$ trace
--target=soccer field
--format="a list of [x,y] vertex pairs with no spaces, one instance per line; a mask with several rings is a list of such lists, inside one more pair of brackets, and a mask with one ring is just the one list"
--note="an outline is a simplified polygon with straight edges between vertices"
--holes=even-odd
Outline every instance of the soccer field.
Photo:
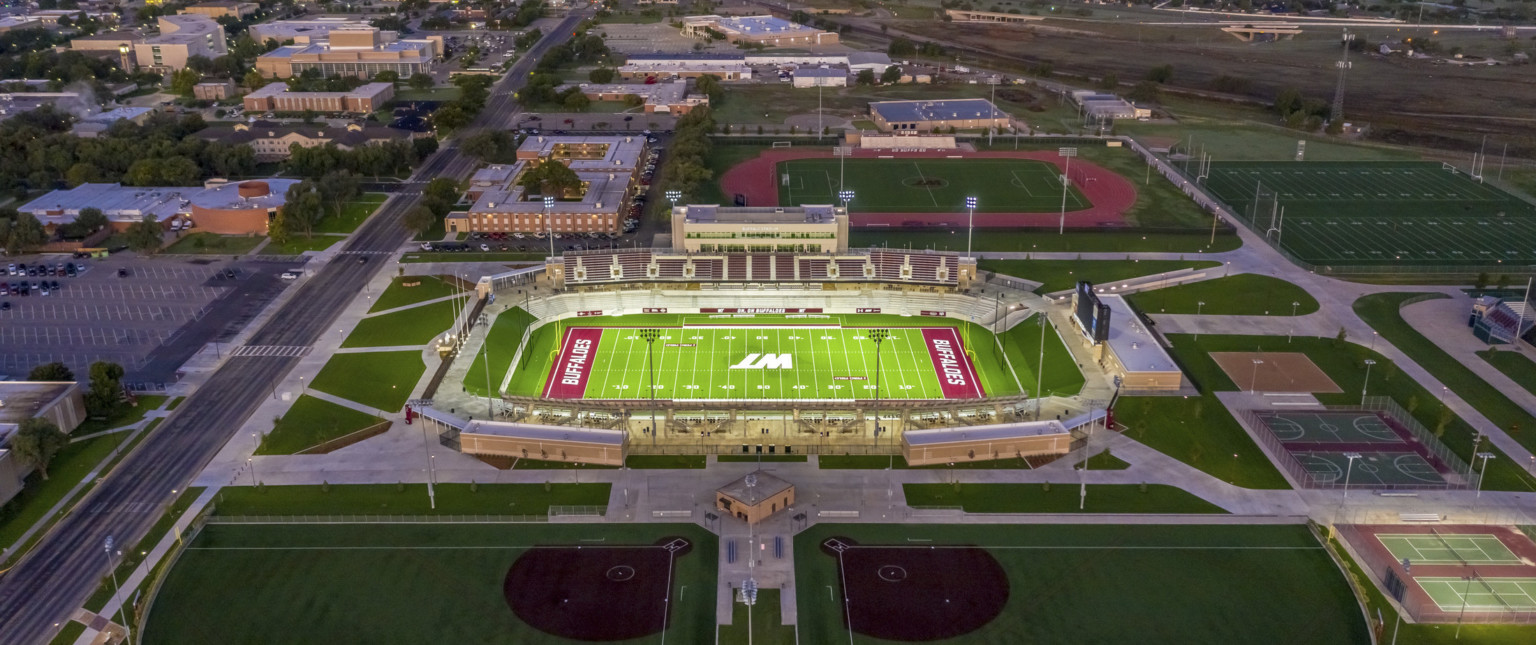
[[1213,194],[1259,230],[1279,229],[1280,246],[1306,263],[1331,265],[1476,265],[1536,261],[1536,206],[1436,162],[1234,162],[1213,164],[1205,185]]
[[[544,397],[570,399],[650,399],[648,360],[654,364],[655,398],[682,400],[839,400],[876,398],[876,348],[871,336],[873,328],[845,327],[832,324],[779,325],[734,325],[729,324],[650,328],[573,326],[566,328],[543,391]],[[889,334],[880,347],[879,399],[978,399],[986,393],[959,330],[950,326],[877,328]],[[654,344],[648,344],[643,333],[649,328],[658,332]]]
[[[1017,159],[907,159],[851,158],[841,163],[836,159],[803,159],[780,162],[777,167],[779,203],[788,205],[841,203],[838,197],[840,175],[847,189],[856,192],[852,208],[866,212],[959,212],[965,210],[965,197],[977,197],[977,213],[1055,212],[1062,208],[1062,190],[1056,166],[1042,161]],[[1066,194],[1066,211],[1086,209],[1091,205],[1074,184]]]

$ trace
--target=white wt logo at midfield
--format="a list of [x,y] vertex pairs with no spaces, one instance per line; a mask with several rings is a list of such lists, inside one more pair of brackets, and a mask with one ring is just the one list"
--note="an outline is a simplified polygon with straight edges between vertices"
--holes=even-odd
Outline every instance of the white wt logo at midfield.
[[792,354],[760,354],[754,353],[749,355],[737,364],[731,366],[730,369],[793,369]]

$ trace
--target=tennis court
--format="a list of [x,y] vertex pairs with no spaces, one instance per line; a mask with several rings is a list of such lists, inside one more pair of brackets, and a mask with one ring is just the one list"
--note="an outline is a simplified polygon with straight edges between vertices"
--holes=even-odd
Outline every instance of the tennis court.
[[1292,452],[1292,456],[1311,478],[1315,484],[1363,489],[1432,486],[1442,486],[1447,483],[1445,478],[1435,466],[1419,454],[1400,452],[1357,452],[1359,456],[1352,465],[1344,452]]
[[1440,162],[1220,162],[1213,164],[1204,185],[1258,232],[1269,231],[1282,248],[1306,263],[1334,265],[1408,264],[1421,265],[1476,265],[1536,261],[1536,206]]
[[1463,611],[1474,612],[1531,611],[1536,609],[1536,578],[1485,578],[1474,575],[1469,577],[1416,577],[1415,581],[1442,611],[1453,612]]
[[1521,560],[1497,536],[1490,534],[1444,534],[1433,532],[1429,534],[1376,534],[1377,539],[1399,561],[1406,561],[1412,565],[1510,564],[1521,565]]
[[1336,444],[1404,444],[1404,439],[1379,415],[1372,412],[1342,412],[1308,411],[1304,412],[1276,412],[1259,415],[1267,429],[1283,443]]

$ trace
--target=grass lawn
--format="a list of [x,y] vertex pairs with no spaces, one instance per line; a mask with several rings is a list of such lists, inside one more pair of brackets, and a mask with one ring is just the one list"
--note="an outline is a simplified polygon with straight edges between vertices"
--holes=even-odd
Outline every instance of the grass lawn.
[[706,465],[706,455],[631,455],[626,458],[626,467],[634,469],[704,469]]
[[[464,378],[464,389],[478,396],[484,396],[493,387],[499,389],[502,380],[510,367],[522,336],[528,326],[536,322],[536,318],[520,307],[513,307],[497,315],[492,323],[485,349],[476,355]],[[489,358],[489,369],[486,363]]]
[[1128,299],[1142,311],[1149,313],[1190,314],[1221,315],[1266,315],[1289,316],[1294,309],[1295,315],[1306,315],[1318,311],[1318,304],[1314,298],[1300,287],[1280,279],[1258,274],[1240,274],[1220,278],[1132,294]]
[[1080,488],[1077,483],[1068,482],[1052,485],[1024,484],[903,484],[907,505],[917,507],[959,507],[971,513],[1227,513],[1223,509],[1176,487],[1164,485],[1147,485],[1145,491],[1132,484],[1109,484],[1089,485],[1084,509],[1079,512]]
[[1489,349],[1476,353],[1482,358],[1512,380],[1530,392],[1536,393],[1536,363],[1522,353],[1516,351]]
[[[1470,425],[1439,404],[1438,397],[1401,372],[1393,361],[1364,347],[1350,343],[1340,345],[1332,338],[1296,337],[1289,343],[1285,337],[1202,335],[1197,340],[1191,335],[1168,335],[1173,345],[1171,352],[1189,377],[1205,392],[1238,390],[1235,385],[1208,355],[1214,351],[1291,351],[1304,353],[1344,391],[1314,395],[1320,402],[1330,405],[1359,404],[1365,377],[1364,359],[1378,362],[1372,369],[1369,395],[1388,396],[1411,413],[1420,424],[1432,431],[1444,425],[1438,439],[1465,461],[1471,462],[1474,431]],[[1484,487],[1493,490],[1536,491],[1536,481],[1507,458],[1489,460]],[[1218,462],[1210,473],[1224,479]],[[1123,407],[1117,407],[1117,418],[1126,419]],[[1232,453],[1228,451],[1212,451],[1211,456]],[[1492,446],[1483,445],[1480,450],[1498,450]],[[1143,440],[1134,430],[1129,436]],[[1149,445],[1162,449],[1147,439]]]
[[272,243],[262,249],[264,254],[277,255],[298,255],[308,251],[323,251],[347,238],[343,235],[317,233],[311,237],[307,238],[300,235],[292,237],[282,244]]
[[[502,252],[497,251],[487,252],[428,252],[408,253],[402,256],[401,263],[456,262],[541,262],[548,257],[548,252],[518,252],[514,251]],[[444,232],[440,230],[435,235],[431,234],[425,237],[417,237],[418,241],[428,240],[435,241],[443,238]]]
[[1043,331],[1039,323],[1045,319],[1037,314],[1004,332],[1000,338],[1006,356],[1025,392],[1035,392],[1038,373],[1035,366],[1040,362],[1042,330],[1045,344],[1043,378],[1039,378],[1041,390],[1047,393],[1064,396],[1072,396],[1081,391],[1085,378],[1054,326],[1048,323]]
[[94,469],[103,463],[109,453],[128,437],[128,433],[122,432],[68,444],[56,454],[49,467],[49,477],[46,481],[35,475],[25,478],[25,485],[17,495],[0,508],[0,548],[12,548],[25,531],[37,523],[48,519],[48,511],[61,500]]
[[[718,543],[714,535],[692,524],[429,524],[421,525],[216,525],[207,527],[169,573],[143,632],[144,643],[161,644],[228,642],[235,633],[240,641],[297,644],[352,643],[473,643],[482,644],[575,643],[534,629],[509,609],[503,586],[508,569],[533,545],[652,545],[667,537],[682,537],[692,542],[692,550],[674,559],[670,584],[669,643],[706,642],[714,630]],[[578,581],[554,572],[550,583],[577,588]],[[234,580],[260,580],[261,584],[229,584]],[[657,642],[658,636],[628,642]]]
[[1202,396],[1192,397],[1122,397],[1115,406],[1116,420],[1131,438],[1222,480],[1244,488],[1265,489],[1284,489],[1290,486],[1210,390],[1202,390]]
[[576,506],[607,506],[610,483],[568,484],[545,484],[435,484],[435,509],[429,502],[426,484],[406,484],[330,485],[328,491],[321,485],[273,486],[236,486],[222,488],[216,501],[216,514],[229,516],[252,515],[545,515],[551,505]]
[[[391,283],[379,297],[370,309],[370,313],[396,308],[429,300],[450,296],[462,292],[459,288],[437,277],[427,276],[403,276],[393,278]],[[408,282],[416,285],[410,287],[404,286]]]
[[716,460],[722,463],[743,462],[747,463],[756,462],[766,463],[779,462],[796,462],[803,463],[808,461],[807,455],[760,455],[752,454],[748,455],[738,454],[730,454],[728,455],[719,455]]
[[203,232],[196,232],[186,234],[158,252],[164,254],[209,254],[230,255],[247,253],[261,243],[265,238],[257,236],[243,235],[221,235]]
[[425,370],[420,351],[401,351],[397,352],[376,352],[334,355],[325,365],[310,386],[324,392],[386,411],[396,411],[402,408]]
[[[162,540],[177,521],[203,491],[203,487],[189,487],[172,500],[168,500],[168,505],[153,510],[161,514],[142,539],[131,548],[122,548],[123,555],[119,560],[115,570],[117,581],[122,582],[142,563],[146,553]],[[114,592],[114,586],[112,581],[104,575],[102,583],[87,599],[83,607],[92,611],[100,611],[111,598]],[[132,598],[134,591],[130,589],[123,589],[121,598]]]
[[[1213,643],[1341,645],[1371,642],[1367,625],[1345,579],[1306,526],[919,525],[819,523],[795,537],[798,630],[803,643],[845,642],[851,637],[844,621],[844,602],[834,597],[852,575],[839,567],[839,559],[819,548],[828,537],[847,537],[863,545],[980,545],[989,549],[1008,576],[1010,588],[1001,615],[979,629],[945,643],[1121,643],[1162,644]],[[913,593],[943,593],[922,583],[914,585]],[[1263,570],[1262,578],[1242,573]],[[967,584],[962,574],[953,584]]]
[[754,606],[739,602],[732,602],[732,624],[719,626],[717,630],[716,641],[719,645],[798,645],[795,626],[782,624],[780,589],[760,588]]
[[62,626],[61,630],[50,643],[50,645],[73,645],[79,637],[84,632],[85,626],[81,623],[70,620]]
[[185,397],[176,397],[171,400],[169,404],[166,408],[167,411],[173,411],[179,407],[181,403],[185,400]]
[[1078,281],[1086,280],[1095,284],[1107,283],[1188,268],[1202,269],[1220,266],[1218,261],[1136,260],[984,260],[979,261],[979,269],[1018,278],[1043,283],[1035,292],[1041,294],[1073,289]]
[[[1089,470],[1123,470],[1129,468],[1130,464],[1114,456],[1109,449],[1105,450],[1094,455],[1085,461]],[[1074,467],[1080,470],[1084,468],[1084,462],[1080,461]]]
[[435,218],[433,223],[427,230],[417,234],[413,239],[418,242],[427,241],[435,242],[443,239],[447,235],[445,222],[444,218]]
[[[1011,230],[987,231],[973,240],[973,250],[979,252],[1172,252],[1193,254],[1225,252],[1241,247],[1241,239],[1234,234],[1216,236],[1216,245],[1209,245],[1208,234],[1192,233],[1143,233],[1106,230],[1102,232],[1070,232],[1063,234],[1026,229]],[[852,229],[850,236],[850,247],[880,247],[964,251],[966,247],[964,231],[907,230],[875,227]]]
[[328,214],[315,226],[314,233],[334,233],[349,234],[353,232],[386,201],[389,195],[382,193],[364,193],[355,200],[344,203],[339,213],[335,212],[328,203],[325,208]]
[[609,470],[619,468],[615,466],[571,462],[519,458],[513,462],[512,470],[553,470],[588,469]]
[[299,397],[270,432],[263,439],[255,455],[281,455],[292,454],[378,423],[380,418],[307,395]]
[[137,423],[142,420],[148,412],[159,409],[166,401],[167,397],[159,395],[141,395],[136,397],[136,404],[132,406],[121,406],[108,415],[100,417],[90,417],[69,434],[75,437],[85,436],[111,429],[123,427]]
[[1390,342],[1431,373],[1446,386],[1488,418],[1494,424],[1504,429],[1517,441],[1530,450],[1536,450],[1536,418],[1516,404],[1410,326],[1401,316],[1399,310],[1403,301],[1421,294],[1401,293],[1384,293],[1365,296],[1354,303],[1354,311]]
[[342,348],[367,347],[406,346],[426,345],[453,326],[458,305],[449,300],[391,313],[373,316],[362,319],[342,343]]

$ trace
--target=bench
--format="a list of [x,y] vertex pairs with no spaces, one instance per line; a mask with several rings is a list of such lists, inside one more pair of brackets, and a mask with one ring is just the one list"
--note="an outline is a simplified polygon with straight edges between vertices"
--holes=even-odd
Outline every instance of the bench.
[[1444,519],[1443,516],[1437,513],[1399,513],[1399,518],[1401,522],[1408,523],[1431,523],[1440,522]]

